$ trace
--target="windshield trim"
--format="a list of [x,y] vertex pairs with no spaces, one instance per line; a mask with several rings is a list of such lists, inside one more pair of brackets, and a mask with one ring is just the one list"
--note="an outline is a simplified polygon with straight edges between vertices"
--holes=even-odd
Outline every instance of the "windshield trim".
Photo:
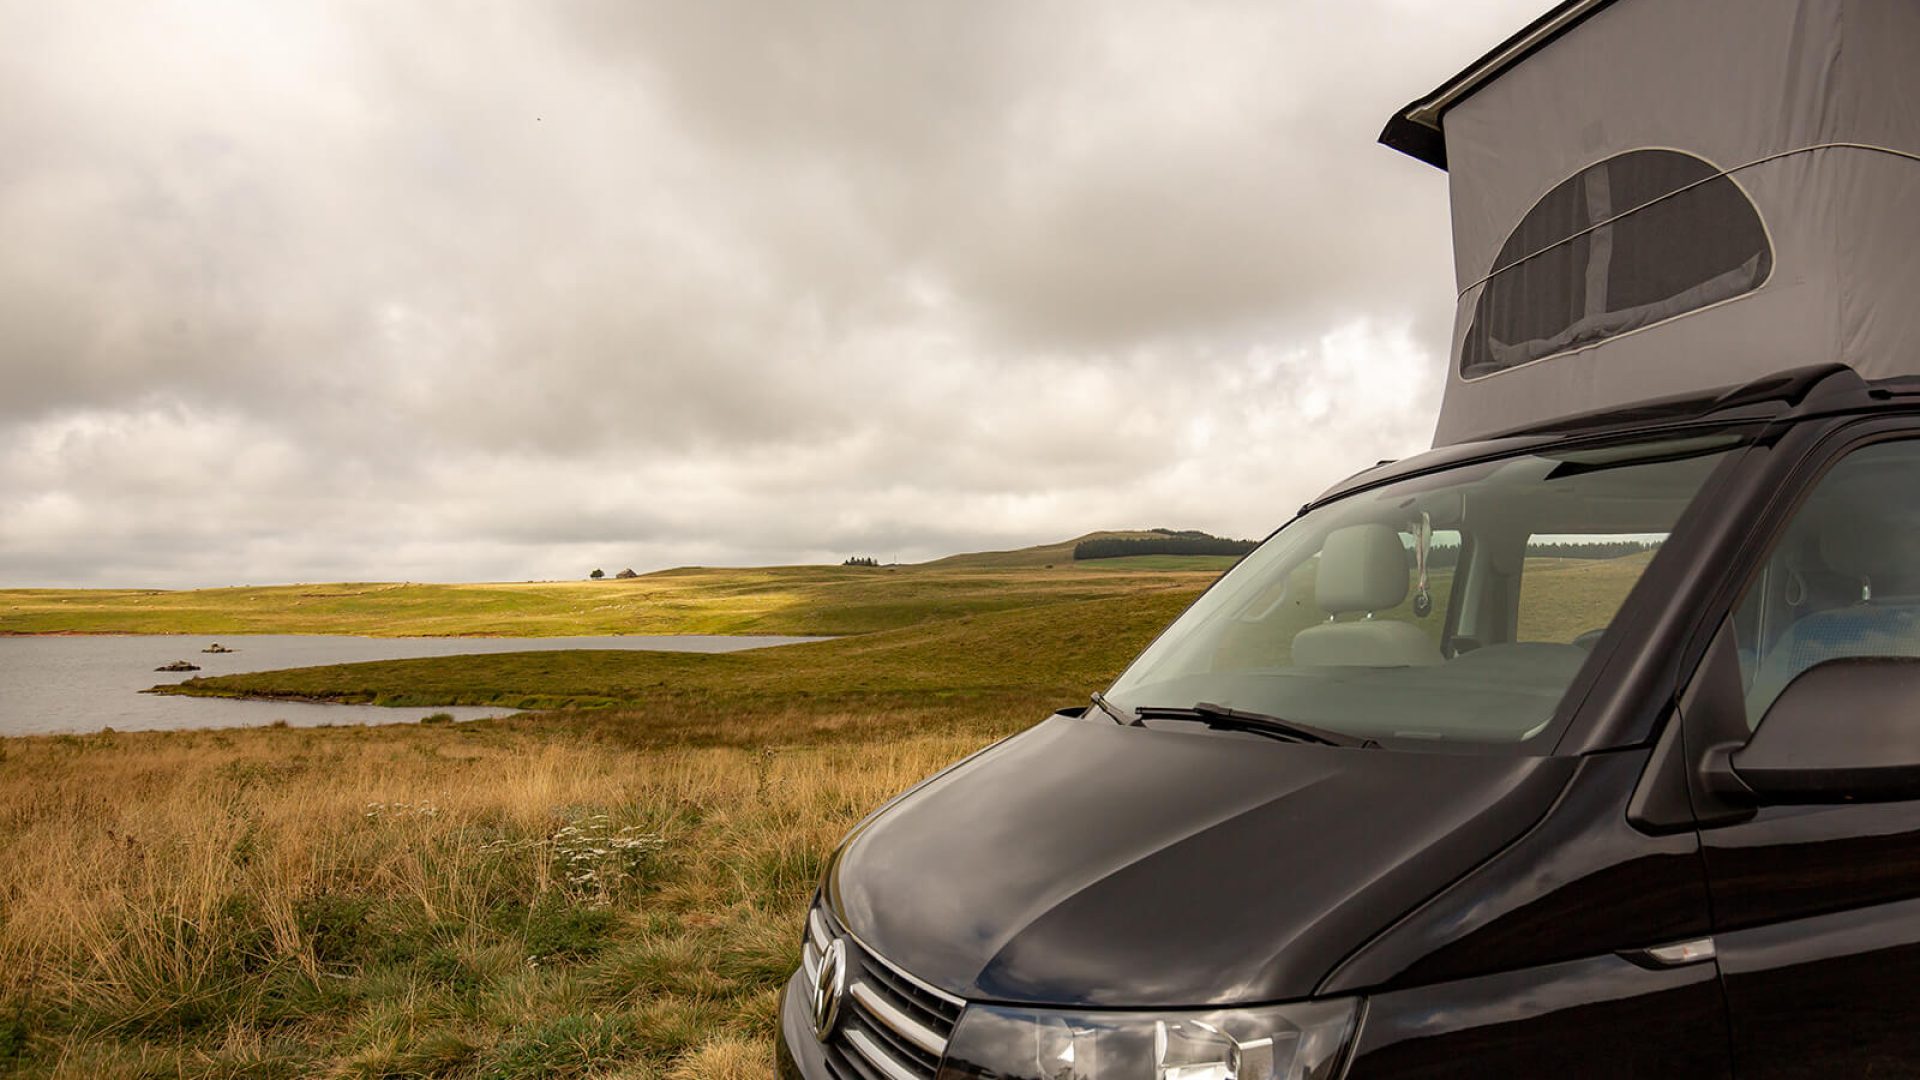
[[1707,434],[1725,432],[1744,435],[1750,443],[1775,421],[1769,417],[1691,419],[1669,423],[1555,436],[1516,436],[1480,442],[1435,448],[1398,461],[1386,462],[1346,477],[1299,508],[1294,517],[1382,486],[1425,475],[1512,458],[1540,455],[1548,451],[1577,450],[1660,441],[1690,433]]

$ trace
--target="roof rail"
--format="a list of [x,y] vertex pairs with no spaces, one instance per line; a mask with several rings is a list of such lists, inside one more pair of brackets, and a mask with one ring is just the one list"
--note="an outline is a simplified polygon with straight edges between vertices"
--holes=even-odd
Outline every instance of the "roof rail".
[[1816,389],[1836,378],[1840,384],[1826,388],[1850,391],[1865,390],[1867,383],[1847,364],[1836,362],[1789,369],[1756,379],[1728,390],[1715,399],[1711,411],[1764,401],[1783,401],[1791,405],[1799,405]]
[[1567,434],[1594,429],[1701,418],[1720,412],[1756,404],[1779,403],[1796,407],[1817,390],[1865,392],[1869,386],[1850,366],[1840,363],[1828,363],[1785,370],[1735,386],[1657,398],[1556,418],[1545,422],[1501,431],[1488,437]]

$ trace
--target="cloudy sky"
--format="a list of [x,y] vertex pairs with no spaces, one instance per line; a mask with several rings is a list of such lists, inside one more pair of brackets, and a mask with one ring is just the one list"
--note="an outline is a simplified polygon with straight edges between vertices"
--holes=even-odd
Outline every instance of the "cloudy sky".
[[1373,460],[1420,450],[1431,436],[1451,307],[1444,175],[1374,144],[1385,117],[1542,11],[1547,0],[1224,0],[1168,2],[608,0],[394,4],[0,0],[0,585],[202,585],[331,580],[508,580],[581,576],[590,568],[919,558],[1059,539],[1097,528],[1166,526],[1262,536],[1327,483]]

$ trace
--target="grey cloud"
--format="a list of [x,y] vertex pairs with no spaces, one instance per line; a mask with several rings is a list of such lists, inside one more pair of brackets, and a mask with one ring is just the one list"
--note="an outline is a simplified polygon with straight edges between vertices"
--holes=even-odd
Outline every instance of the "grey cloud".
[[0,463],[0,584],[186,584],[285,579],[536,577],[573,574],[589,563],[779,562],[865,552],[910,559],[1056,538],[1089,528],[1163,523],[1261,535],[1338,473],[1425,444],[1450,312],[1443,177],[1372,144],[1385,113],[1536,13],[1540,0],[1185,5],[1025,3],[486,3],[461,10],[387,5],[36,5],[0,0],[0,33],[35,44],[0,61]]

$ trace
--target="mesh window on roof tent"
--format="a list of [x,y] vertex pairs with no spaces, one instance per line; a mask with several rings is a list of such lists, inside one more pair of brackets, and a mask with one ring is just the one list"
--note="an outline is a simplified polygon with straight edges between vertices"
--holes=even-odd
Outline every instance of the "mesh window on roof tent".
[[1461,355],[1461,377],[1472,379],[1593,344],[1752,291],[1766,281],[1772,266],[1772,253],[1758,212],[1737,184],[1701,159],[1672,150],[1637,150],[1594,164],[1546,193],[1509,235],[1480,294]]

